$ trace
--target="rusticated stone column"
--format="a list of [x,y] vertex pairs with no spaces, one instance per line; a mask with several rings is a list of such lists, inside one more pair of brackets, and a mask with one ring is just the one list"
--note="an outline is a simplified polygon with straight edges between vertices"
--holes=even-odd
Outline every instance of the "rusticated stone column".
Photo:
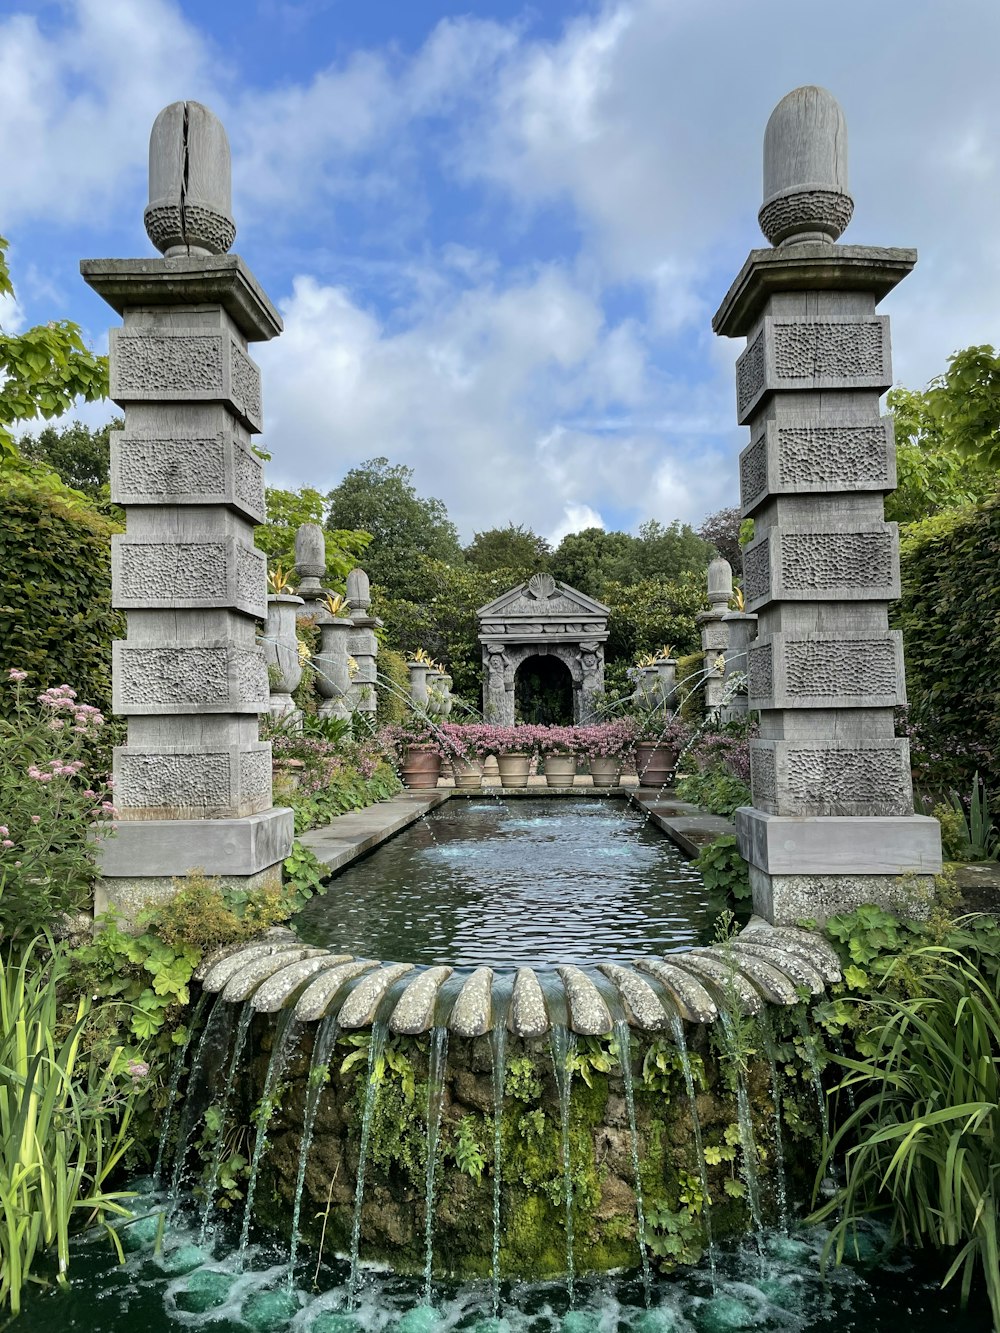
[[113,646],[114,711],[128,718],[128,740],[114,752],[118,832],[101,846],[102,885],[97,896],[97,911],[111,903],[130,916],[150,897],[170,895],[172,878],[196,868],[244,887],[280,884],[282,861],[292,845],[292,812],[272,807],[271,747],[258,739],[258,715],[268,709],[268,677],[254,623],[267,617],[266,558],[253,544],[253,529],[264,517],[263,469],[249,442],[262,427],[260,373],[247,353],[248,342],[269,340],[281,331],[281,320],[240,257],[226,253],[236,234],[230,211],[230,155],[224,128],[209,110],[195,102],[177,102],[158,115],[150,138],[150,203],[145,216],[147,231],[164,258],[83,261],[82,276],[124,319],[110,336],[110,394],[125,411],[125,429],[112,435],[112,496],[126,511],[126,532],[112,540],[113,604],[127,611],[127,638]]
[[700,625],[705,676],[704,687],[707,717],[716,717],[723,697],[723,668],[721,664],[728,642],[728,629],[723,620],[733,593],[732,570],[728,561],[720,557],[709,562],[707,584],[710,609],[697,615],[696,622]]
[[835,245],[854,208],[847,187],[846,127],[840,107],[826,90],[808,86],[791,92],[774,110],[765,132],[763,230],[776,248],[753,250],[712,322],[717,334],[747,339],[736,369],[738,418],[751,432],[740,459],[742,513],[755,519],[755,537],[744,555],[746,609],[759,613],[758,637],[749,650],[749,708],[761,710],[760,738],[751,745],[752,806],[736,814],[740,849],[749,862],[755,911],[777,925],[817,919],[872,901],[912,913],[925,908],[941,858],[938,822],[913,813],[908,744],[894,735],[893,709],[905,699],[901,636],[888,629],[887,604],[900,593],[896,525],[884,521],[883,496],[895,487],[895,454],[890,420],[880,416],[879,397],[892,382],[888,319],[876,313],[876,304],[908,274],[917,260],[913,250]]
[[378,641],[375,631],[383,622],[370,614],[370,585],[368,575],[363,569],[357,568],[348,575],[346,590],[354,631],[348,637],[348,651],[356,664],[356,669],[349,692],[349,701],[352,711],[374,713],[378,707],[376,696]]

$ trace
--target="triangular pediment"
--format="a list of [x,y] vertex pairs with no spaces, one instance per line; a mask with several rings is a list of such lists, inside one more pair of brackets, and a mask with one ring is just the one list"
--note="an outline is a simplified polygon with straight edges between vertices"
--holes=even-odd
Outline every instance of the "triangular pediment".
[[536,574],[529,579],[504,593],[477,611],[478,618],[533,619],[549,617],[567,618],[606,619],[610,614],[610,608],[567,584],[554,580],[550,575]]

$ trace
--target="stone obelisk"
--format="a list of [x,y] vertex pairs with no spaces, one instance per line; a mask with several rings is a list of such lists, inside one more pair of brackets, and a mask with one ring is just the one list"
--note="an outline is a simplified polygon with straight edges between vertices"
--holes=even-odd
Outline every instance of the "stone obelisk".
[[240,257],[227,253],[234,240],[229,143],[220,121],[199,102],[176,102],[158,115],[150,137],[147,232],[162,258],[83,261],[83,278],[123,317],[110,336],[110,393],[125,412],[125,428],[112,436],[112,497],[126,509],[126,531],[112,542],[113,604],[127,612],[127,638],[113,646],[113,708],[128,719],[128,739],[114,754],[117,835],[103,842],[97,911],[110,904],[132,917],[144,902],[171,894],[173,879],[195,869],[244,888],[280,884],[282,863],[292,844],[292,812],[272,805],[271,746],[258,740],[258,716],[268,708],[268,676],[254,630],[267,613],[266,558],[254,545],[254,526],[264,518],[263,472],[250,440],[262,429],[260,372],[246,351],[249,343],[269,340],[281,332],[281,319]]
[[884,519],[884,497],[896,484],[892,421],[880,415],[879,397],[892,383],[888,318],[875,307],[915,266],[915,251],[836,244],[854,210],[847,183],[847,134],[842,110],[825,89],[804,86],[781,100],[768,122],[764,143],[764,199],[759,222],[773,248],[752,251],[712,322],[718,335],[747,339],[736,369],[738,418],[751,435],[740,459],[742,514],[755,520],[755,537],[744,553],[745,610],[758,614],[758,635],[749,649],[749,708],[760,710],[760,737],[751,743],[752,806],[736,813],[740,850],[749,862],[755,911],[777,925],[817,919],[872,901],[911,914],[925,910],[942,857],[938,821],[914,814],[907,740],[895,737],[893,709],[905,701],[901,635],[888,629],[888,603],[900,594],[897,527]]

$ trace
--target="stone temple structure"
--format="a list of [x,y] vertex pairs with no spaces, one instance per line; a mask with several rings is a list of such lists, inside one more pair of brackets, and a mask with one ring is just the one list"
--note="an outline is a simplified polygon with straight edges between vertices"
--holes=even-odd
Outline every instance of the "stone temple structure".
[[839,104],[823,89],[804,86],[781,100],[768,122],[764,144],[764,203],[758,219],[773,248],[752,251],[712,322],[718,335],[747,340],[736,367],[738,419],[751,433],[740,459],[742,513],[755,520],[755,536],[744,552],[746,611],[758,615],[758,637],[748,648],[749,708],[760,710],[760,736],[751,746],[752,806],[736,814],[740,850],[749,862],[755,912],[777,925],[817,919],[864,902],[879,902],[912,914],[925,906],[941,862],[940,830],[936,820],[914,814],[907,740],[895,738],[893,708],[905,701],[901,635],[888,629],[887,604],[900,593],[897,526],[885,521],[883,499],[897,481],[891,421],[880,415],[879,398],[892,383],[888,318],[875,312],[878,303],[912,270],[915,251],[836,244],[854,209],[847,186],[847,131]]
[[486,720],[503,725],[514,725],[519,674],[542,662],[556,676],[565,675],[572,692],[572,720],[576,725],[594,720],[596,700],[604,691],[604,645],[608,637],[609,608],[545,573],[538,573],[477,611],[484,672],[483,701]]
[[246,348],[280,334],[281,319],[240,257],[226,253],[234,241],[229,144],[221,123],[197,102],[176,102],[158,115],[150,138],[147,232],[163,258],[83,261],[83,278],[124,318],[110,335],[110,395],[125,411],[125,428],[112,436],[112,497],[126,509],[126,532],[112,540],[113,604],[127,612],[127,637],[113,648],[113,709],[128,719],[128,739],[114,754],[118,833],[102,845],[98,912],[111,902],[128,915],[151,898],[172,892],[172,878],[196,869],[246,888],[280,883],[282,862],[292,846],[292,811],[272,806],[271,746],[258,740],[258,715],[268,710],[268,676],[255,625],[267,616],[266,557],[253,543],[253,527],[264,520],[264,472],[250,440],[262,430],[261,376]]

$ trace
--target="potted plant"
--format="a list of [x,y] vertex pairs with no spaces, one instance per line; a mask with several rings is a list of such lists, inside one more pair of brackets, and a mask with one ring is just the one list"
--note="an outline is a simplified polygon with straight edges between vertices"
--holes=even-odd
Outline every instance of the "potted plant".
[[689,729],[679,716],[657,710],[647,715],[642,721],[640,734],[635,744],[635,760],[640,786],[661,788],[669,784],[673,779],[678,756],[689,736]]
[[543,766],[547,785],[554,787],[572,786],[575,780],[577,761],[576,728],[557,726],[535,727],[538,737],[538,747],[543,758]]
[[594,787],[614,787],[618,785],[626,757],[631,751],[635,742],[636,728],[634,719],[625,717],[577,729],[581,750],[587,755]]
[[501,783],[506,788],[522,788],[527,786],[531,761],[536,745],[534,732],[538,729],[528,726],[505,727],[496,725],[488,725],[483,728],[484,735],[483,746],[485,752],[496,757]]
[[439,779],[441,766],[441,751],[430,727],[422,718],[412,718],[400,725],[383,729],[382,738],[392,752],[402,781],[407,788],[422,790],[436,788]]
[[270,691],[269,711],[273,718],[296,714],[296,707],[291,695],[300,683],[303,668],[296,631],[296,611],[304,604],[302,598],[297,596],[288,576],[279,565],[268,577],[267,617],[261,641],[267,668]]
[[442,744],[446,751],[454,776],[456,789],[479,789],[482,784],[483,768],[479,752],[479,728],[474,725],[464,725],[448,722],[440,724],[440,733]]

